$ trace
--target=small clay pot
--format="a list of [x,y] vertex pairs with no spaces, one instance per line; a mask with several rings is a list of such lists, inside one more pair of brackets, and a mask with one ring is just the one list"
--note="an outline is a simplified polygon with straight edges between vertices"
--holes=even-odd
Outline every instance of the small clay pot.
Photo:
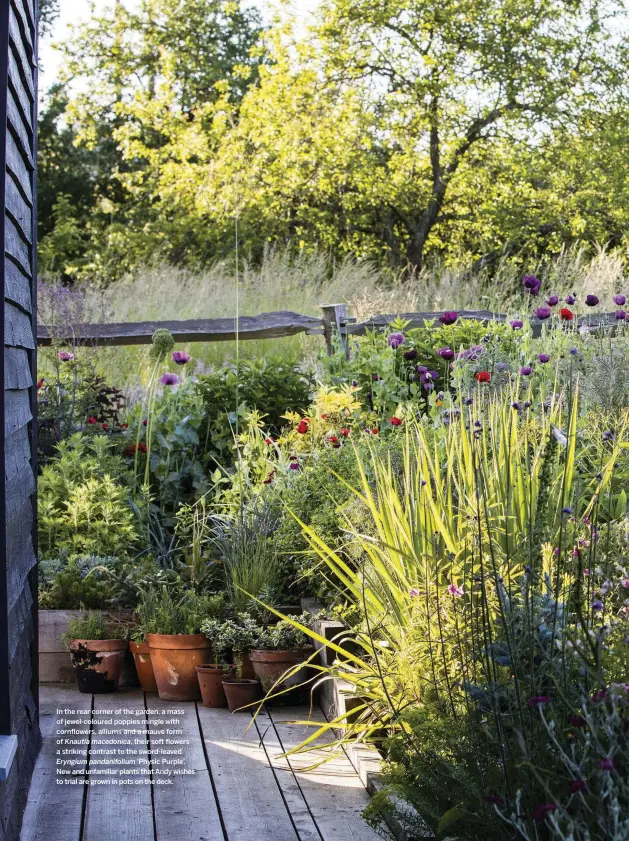
[[210,643],[203,634],[179,635],[148,634],[147,638],[159,696],[162,700],[177,701],[194,701],[202,699],[196,672],[196,666],[205,664],[210,656]]
[[101,694],[115,692],[118,688],[125,652],[127,648],[127,641],[122,639],[98,640],[90,640],[76,639],[71,641],[69,648],[73,668],[79,692],[89,694]]
[[284,677],[288,672],[292,672],[295,666],[307,660],[315,651],[311,646],[299,649],[279,651],[275,650],[263,650],[255,649],[250,652],[250,656],[255,673],[261,683],[265,695],[272,690],[274,697],[278,692],[283,694],[271,699],[269,703],[294,705],[306,702],[309,692],[309,686],[301,686],[308,678],[307,667],[299,669],[288,676]]
[[228,678],[222,681],[223,688],[225,693],[228,707],[231,712],[241,711],[244,712],[253,712],[255,708],[247,706],[260,699],[261,692],[258,680]]
[[224,665],[205,664],[196,667],[197,674],[203,703],[204,706],[212,708],[222,708],[228,706],[222,681],[234,676],[234,667],[230,665]]
[[131,652],[133,656],[141,689],[147,693],[156,693],[158,690],[152,663],[150,648],[146,642],[142,643],[138,643],[131,641],[129,645]]

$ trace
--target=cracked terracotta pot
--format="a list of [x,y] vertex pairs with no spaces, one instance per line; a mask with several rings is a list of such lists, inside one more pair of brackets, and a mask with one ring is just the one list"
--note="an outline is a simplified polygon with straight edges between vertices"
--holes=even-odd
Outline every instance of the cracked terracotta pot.
[[151,658],[159,695],[162,700],[179,701],[191,701],[202,700],[195,666],[206,664],[210,656],[210,644],[207,638],[202,634],[178,635],[147,634],[147,641],[151,654]]
[[147,643],[138,643],[131,641],[129,645],[132,652],[141,689],[145,692],[150,693],[155,693],[158,691],[153,667],[150,648]]
[[95,640],[73,639],[69,646],[70,655],[79,691],[83,693],[92,694],[109,693],[117,690],[122,668],[124,656],[127,646],[127,641],[123,639]]

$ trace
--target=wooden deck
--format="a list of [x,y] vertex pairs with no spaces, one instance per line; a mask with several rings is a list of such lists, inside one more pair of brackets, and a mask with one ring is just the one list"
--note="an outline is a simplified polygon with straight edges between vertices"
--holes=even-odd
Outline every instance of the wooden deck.
[[[316,760],[311,753],[284,760],[278,756],[301,741],[307,729],[287,722],[308,718],[308,709],[267,708],[250,728],[251,716],[245,713],[230,714],[227,710],[213,710],[194,703],[163,702],[138,690],[120,691],[114,695],[80,695],[73,686],[41,686],[41,725],[43,745],[34,774],[24,818],[21,841],[375,841],[378,837],[365,823],[360,814],[370,798],[345,753],[313,771],[303,770]],[[144,777],[127,785],[83,784],[91,778],[87,744],[79,748],[72,774],[77,784],[58,783],[58,740],[64,736],[55,710],[66,708],[92,708],[91,720],[97,719],[99,711],[116,707],[131,710],[148,723],[149,736],[137,740],[137,766]],[[167,784],[156,784],[159,771],[149,754],[165,727],[157,725],[161,710],[184,707],[177,729],[182,728],[184,773],[171,777]],[[117,749],[105,731],[116,728],[97,723],[92,728],[89,717],[86,723],[71,725],[73,740],[89,742],[88,733],[93,728],[92,742],[99,745],[98,762],[93,752],[91,771],[120,767]],[[322,720],[322,714],[315,709],[310,720]]]

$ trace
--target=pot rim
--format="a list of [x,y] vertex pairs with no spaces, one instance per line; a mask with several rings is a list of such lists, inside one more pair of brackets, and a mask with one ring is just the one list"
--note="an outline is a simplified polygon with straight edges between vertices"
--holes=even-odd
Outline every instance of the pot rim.
[[224,672],[229,673],[235,670],[235,666],[232,664],[225,663],[220,665],[212,664],[200,664],[195,667],[198,673],[200,671],[215,672]]
[[70,646],[71,650],[75,650],[80,644],[92,651],[125,651],[129,643],[124,639],[114,638],[103,640],[91,640],[79,638],[75,638],[71,640]]
[[282,656],[290,655],[294,656],[309,655],[315,651],[314,646],[303,646],[303,647],[291,649],[251,649],[249,653],[250,659],[253,661],[266,655],[275,655]]
[[202,634],[178,634],[174,635],[168,634],[158,634],[148,633],[147,638],[148,648],[178,650],[211,649],[210,641]]
[[236,685],[254,685],[258,686],[260,685],[258,680],[250,679],[240,679],[232,678],[234,679],[227,678],[222,681],[223,684]]

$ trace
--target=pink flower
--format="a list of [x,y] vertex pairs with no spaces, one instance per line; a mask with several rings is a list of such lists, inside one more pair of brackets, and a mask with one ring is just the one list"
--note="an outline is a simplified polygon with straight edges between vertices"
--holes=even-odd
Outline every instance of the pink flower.
[[447,589],[449,594],[455,597],[461,597],[464,595],[464,591],[459,587],[452,582]]
[[73,361],[74,357],[74,354],[70,352],[66,351],[59,351],[57,354],[59,360],[63,362]]

